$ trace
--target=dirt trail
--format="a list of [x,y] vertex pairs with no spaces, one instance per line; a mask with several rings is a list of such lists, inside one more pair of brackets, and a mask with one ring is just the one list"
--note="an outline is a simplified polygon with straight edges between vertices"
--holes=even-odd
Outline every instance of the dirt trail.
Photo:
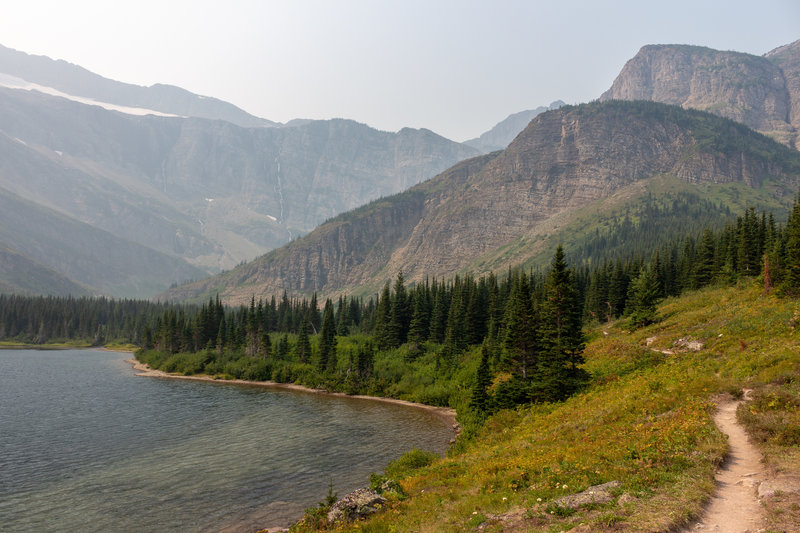
[[701,520],[692,526],[685,529],[684,532],[746,533],[755,533],[763,530],[764,517],[763,510],[756,493],[757,485],[765,479],[764,467],[761,463],[761,454],[749,441],[745,431],[736,421],[736,409],[741,402],[729,400],[719,404],[714,419],[720,430],[729,437],[729,456],[717,473],[717,492],[709,503]]

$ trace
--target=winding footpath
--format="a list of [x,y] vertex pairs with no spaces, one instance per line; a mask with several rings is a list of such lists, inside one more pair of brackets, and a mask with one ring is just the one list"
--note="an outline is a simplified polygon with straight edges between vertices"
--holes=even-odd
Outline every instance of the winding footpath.
[[759,483],[765,480],[765,474],[759,451],[751,444],[744,429],[736,420],[736,411],[741,402],[730,400],[719,404],[714,420],[720,430],[729,437],[729,453],[725,462],[717,472],[717,492],[709,503],[701,520],[697,523],[685,529],[684,533],[712,532],[719,533],[756,533],[763,530],[764,517],[763,508],[757,496],[756,490]]

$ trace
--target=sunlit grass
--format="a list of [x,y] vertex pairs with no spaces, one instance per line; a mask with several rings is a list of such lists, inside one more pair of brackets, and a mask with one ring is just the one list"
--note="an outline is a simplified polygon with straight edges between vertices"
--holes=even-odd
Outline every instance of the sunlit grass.
[[[715,395],[754,387],[760,394],[752,405],[757,413],[768,412],[751,425],[760,429],[776,467],[794,467],[798,416],[797,370],[800,363],[798,302],[763,294],[756,285],[737,288],[708,289],[664,302],[659,311],[660,321],[642,330],[628,331],[626,320],[594,326],[585,352],[587,369],[594,375],[590,389],[560,404],[545,404],[499,413],[488,420],[475,439],[460,448],[460,452],[443,459],[400,481],[409,498],[390,503],[388,511],[365,522],[335,527],[347,531],[404,531],[437,532],[472,530],[480,524],[484,531],[563,531],[582,525],[581,531],[664,531],[690,522],[714,491],[714,472],[726,452],[726,439],[712,423]],[[581,508],[573,512],[555,505],[556,499],[611,480],[622,482],[610,503]],[[700,351],[681,351],[679,338],[704,343]]]

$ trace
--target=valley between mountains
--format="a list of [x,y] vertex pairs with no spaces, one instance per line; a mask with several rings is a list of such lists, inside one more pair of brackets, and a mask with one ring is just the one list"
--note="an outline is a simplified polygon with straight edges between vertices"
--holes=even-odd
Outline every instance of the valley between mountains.
[[481,136],[461,144],[422,128],[385,132],[345,119],[275,122],[250,115],[232,105],[169,86],[137,87],[99,77],[74,65],[0,48],[0,339],[27,344],[117,345],[136,350],[137,360],[169,376],[289,383],[320,390],[379,396],[456,409],[461,432],[444,458],[414,449],[366,480],[380,505],[356,516],[332,518],[334,479],[326,499],[305,511],[291,531],[486,531],[663,532],[683,528],[745,531],[714,503],[721,493],[716,477],[741,450],[713,421],[717,408],[746,432],[760,466],[758,476],[740,475],[750,512],[738,505],[744,527],[767,531],[800,531],[800,304],[800,40],[759,56],[686,45],[646,45],[629,61],[608,90],[595,101],[570,106],[559,101],[511,116]]

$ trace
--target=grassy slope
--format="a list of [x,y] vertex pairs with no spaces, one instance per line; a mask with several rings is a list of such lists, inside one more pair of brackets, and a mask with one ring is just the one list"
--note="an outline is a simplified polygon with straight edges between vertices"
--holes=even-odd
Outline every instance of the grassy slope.
[[[674,214],[664,220],[662,225],[667,230],[651,237],[650,250],[688,235],[700,234],[705,226],[721,227],[730,220],[724,215],[725,208],[730,209],[732,215],[742,215],[747,207],[774,213],[776,220],[782,220],[791,207],[792,194],[774,192],[784,188],[777,183],[767,179],[760,188],[754,188],[742,183],[714,184],[692,184],[671,176],[663,175],[630,184],[610,197],[595,201],[580,209],[564,212],[537,226],[529,232],[492,252],[482,255],[461,270],[462,273],[495,271],[502,272],[510,266],[541,268],[548,265],[557,247],[561,244],[570,257],[579,256],[580,260],[588,259],[579,252],[584,246],[592,244],[596,233],[607,238],[615,237],[609,228],[627,214],[634,223],[638,222],[637,213],[648,194],[659,199],[658,203],[663,206],[680,197],[709,201],[719,208],[715,211]],[[603,256],[612,258],[625,255],[630,245],[626,240],[617,247],[604,247]],[[596,256],[591,258],[597,262],[600,258]]]
[[[713,475],[726,450],[725,440],[712,423],[713,396],[750,387],[763,396],[779,390],[792,401],[781,402],[783,423],[799,433],[797,390],[793,384],[800,366],[799,344],[800,304],[795,300],[764,296],[758,287],[709,289],[665,302],[660,309],[660,323],[629,333],[625,321],[594,327],[586,351],[587,366],[594,378],[591,389],[563,403],[500,413],[488,421],[481,434],[460,451],[401,480],[409,499],[391,502],[387,511],[368,521],[342,527],[346,530],[443,532],[469,530],[483,524],[487,531],[563,531],[582,525],[579,531],[663,531],[692,520],[714,489]],[[570,513],[552,504],[555,499],[613,479],[622,483],[613,502]],[[791,437],[781,440],[767,430],[763,443],[774,471],[795,469],[800,452]],[[769,512],[776,530],[796,530],[800,522],[778,502]],[[704,342],[704,349],[666,355],[654,350],[669,350],[680,337]],[[761,417],[762,426],[768,426],[772,418]],[[657,337],[647,348],[646,338]],[[762,402],[764,411],[773,402]]]

